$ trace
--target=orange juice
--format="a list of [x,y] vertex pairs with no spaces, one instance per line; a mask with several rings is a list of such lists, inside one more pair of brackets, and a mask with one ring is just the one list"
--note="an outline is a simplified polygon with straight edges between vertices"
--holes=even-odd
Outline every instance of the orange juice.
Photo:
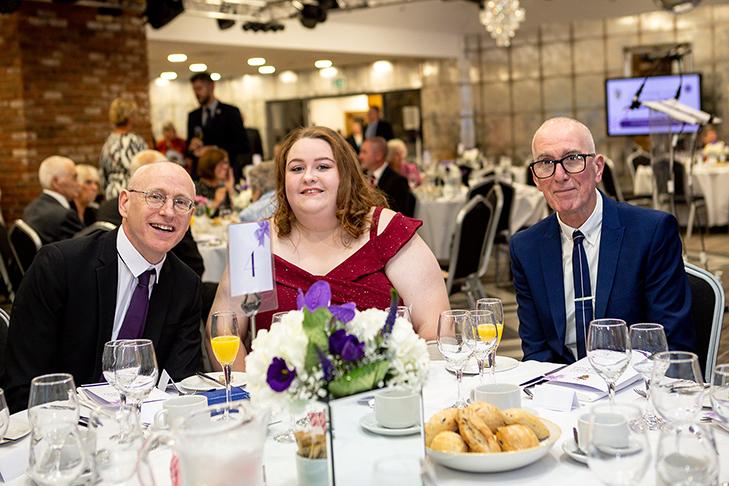
[[220,364],[231,364],[236,358],[239,350],[240,340],[237,336],[224,335],[226,336],[220,336],[214,337],[211,341],[213,352],[216,358]]
[[495,326],[492,324],[478,324],[478,333],[481,339],[487,341],[493,340],[496,333],[497,341],[497,347],[499,344],[502,336],[503,330],[503,324],[496,324]]
[[496,324],[497,332],[498,332],[497,343],[497,348],[500,343],[502,337],[503,329],[503,324]]

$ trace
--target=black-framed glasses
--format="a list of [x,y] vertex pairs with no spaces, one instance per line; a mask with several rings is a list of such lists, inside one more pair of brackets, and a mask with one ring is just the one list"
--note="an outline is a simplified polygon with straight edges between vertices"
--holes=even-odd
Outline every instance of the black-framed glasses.
[[192,200],[183,196],[168,196],[159,190],[141,191],[130,189],[127,190],[130,192],[144,194],[145,200],[149,207],[157,209],[163,207],[168,198],[172,199],[175,212],[182,215],[188,214],[193,209],[194,205]]
[[571,174],[579,173],[585,170],[586,166],[586,157],[595,157],[596,153],[592,153],[588,154],[571,154],[560,159],[556,160],[539,160],[530,164],[530,168],[535,176],[540,179],[550,178],[555,172],[557,164],[560,164],[565,172]]

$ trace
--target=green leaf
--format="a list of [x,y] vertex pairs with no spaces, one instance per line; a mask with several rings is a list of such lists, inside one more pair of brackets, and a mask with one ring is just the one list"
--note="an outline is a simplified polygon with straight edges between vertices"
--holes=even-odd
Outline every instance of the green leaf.
[[320,363],[316,350],[317,347],[325,352],[328,351],[328,336],[325,330],[331,316],[330,312],[324,307],[320,307],[312,314],[308,309],[304,308],[303,313],[304,311],[303,329],[307,335],[308,343],[304,366],[309,372]]
[[334,398],[338,398],[351,395],[376,388],[378,383],[384,379],[388,369],[388,361],[379,361],[371,363],[352,371],[329,383],[328,390]]

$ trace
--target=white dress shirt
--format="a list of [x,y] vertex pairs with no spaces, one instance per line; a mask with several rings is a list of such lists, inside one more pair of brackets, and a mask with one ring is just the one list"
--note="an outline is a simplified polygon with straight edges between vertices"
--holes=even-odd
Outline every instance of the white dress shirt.
[[48,195],[52,197],[58,201],[63,207],[67,209],[71,209],[70,204],[66,198],[66,197],[59,193],[58,192],[47,189],[43,189],[43,193]]
[[128,239],[122,226],[118,231],[117,236],[118,274],[115,315],[111,340],[117,339],[132,298],[133,293],[138,283],[138,277],[147,270],[153,268],[156,270],[155,277],[152,283],[149,287],[149,296],[151,296],[154,285],[159,281],[161,269],[164,263],[166,256],[156,265],[150,264],[134,247]]
[[[572,263],[572,257],[574,245],[572,235],[575,230],[579,229],[585,237],[583,241],[583,245],[588,262],[591,289],[593,312],[594,317],[595,299],[595,294],[597,279],[601,232],[603,212],[603,202],[600,193],[596,191],[597,195],[596,207],[591,215],[580,228],[571,227],[562,222],[557,214],[557,218],[561,229],[562,261],[564,281],[565,307],[566,320],[565,343],[577,360],[577,342],[574,294],[574,281]],[[584,336],[587,338],[587,328]]]
[[389,164],[388,162],[384,162],[379,168],[372,172],[370,173],[374,175],[374,183],[375,187],[377,186],[382,175],[385,169]]

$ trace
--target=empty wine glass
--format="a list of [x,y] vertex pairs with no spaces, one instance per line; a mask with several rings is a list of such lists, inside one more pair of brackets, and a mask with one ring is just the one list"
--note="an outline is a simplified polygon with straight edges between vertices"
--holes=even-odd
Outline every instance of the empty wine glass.
[[135,409],[130,405],[108,405],[92,410],[89,419],[89,439],[94,446],[92,453],[92,462],[95,476],[99,479],[101,484],[121,484],[131,478],[136,470],[137,456],[142,447],[143,441],[143,433]]
[[679,427],[668,424],[661,429],[656,464],[656,472],[661,484],[682,486],[686,485],[707,486],[718,484],[719,464],[719,459],[711,427],[692,424],[687,427]]
[[444,359],[454,370],[456,374],[458,391],[454,408],[465,408],[467,404],[462,395],[462,379],[464,366],[473,354],[473,350],[466,342],[465,337],[470,319],[469,311],[465,310],[451,310],[441,312],[438,323],[437,334],[437,340],[438,348]]
[[133,403],[138,413],[140,413],[142,403],[151,392],[157,382],[158,374],[158,369],[154,347],[152,341],[147,339],[140,339],[136,340],[121,340],[117,348],[115,378],[117,386]]
[[28,415],[31,427],[31,434],[29,450],[29,468],[31,477],[37,484],[53,486],[70,485],[79,477],[86,467],[86,460],[78,429],[79,407],[74,380],[70,374],[49,374],[34,378],[31,382],[28,409]]
[[641,323],[630,326],[629,332],[631,347],[631,366],[642,375],[645,381],[646,386],[647,404],[643,419],[647,427],[652,430],[660,426],[660,418],[656,416],[654,407],[651,400],[651,380],[654,361],[653,360],[654,355],[660,352],[668,351],[668,345],[663,326],[659,324],[647,323]]
[[373,467],[372,478],[371,482],[372,486],[436,486],[435,475],[432,465],[420,456],[403,454],[399,455],[383,457],[376,460]]
[[493,312],[485,310],[473,310],[468,313],[470,317],[466,335],[466,339],[468,344],[472,349],[478,365],[480,383],[484,384],[485,367],[486,369],[487,362],[490,370],[490,379],[491,383],[495,383],[495,363],[492,357],[492,353],[496,348],[498,340],[498,333],[494,318]]
[[124,341],[118,340],[106,342],[105,344],[102,356],[102,372],[105,380],[111,385],[119,391],[120,396],[120,400],[122,404],[126,403],[126,397],[117,384],[115,374],[116,370],[117,352],[119,344]]
[[477,309],[482,310],[491,311],[493,314],[494,322],[496,326],[497,334],[497,339],[496,344],[490,352],[491,381],[495,382],[496,353],[502,337],[503,332],[504,318],[502,302],[499,298],[482,298],[477,301]]
[[[294,410],[294,405],[291,403],[289,403],[290,413],[290,419],[288,428],[283,432],[274,436],[274,440],[277,442],[286,443],[291,443],[295,442],[295,426],[296,424]],[[273,314],[271,322],[272,324],[280,322],[283,316],[289,312],[278,312]]]
[[605,484],[611,486],[628,486],[640,483],[645,473],[651,457],[650,446],[640,409],[634,405],[624,404],[608,404],[595,406],[591,411],[588,432],[588,465],[593,474]]
[[714,368],[712,376],[712,385],[710,393],[710,397],[712,408],[715,413],[725,424],[729,424],[729,364],[720,364]]
[[625,321],[618,319],[598,319],[590,322],[587,340],[587,356],[590,363],[596,371],[606,382],[608,389],[609,403],[614,404],[615,383],[629,365],[630,359],[630,341],[628,335],[628,331]]
[[695,421],[702,409],[705,390],[697,354],[680,351],[667,351],[655,354],[652,382],[652,398],[656,409],[663,419],[672,422],[679,430]]

